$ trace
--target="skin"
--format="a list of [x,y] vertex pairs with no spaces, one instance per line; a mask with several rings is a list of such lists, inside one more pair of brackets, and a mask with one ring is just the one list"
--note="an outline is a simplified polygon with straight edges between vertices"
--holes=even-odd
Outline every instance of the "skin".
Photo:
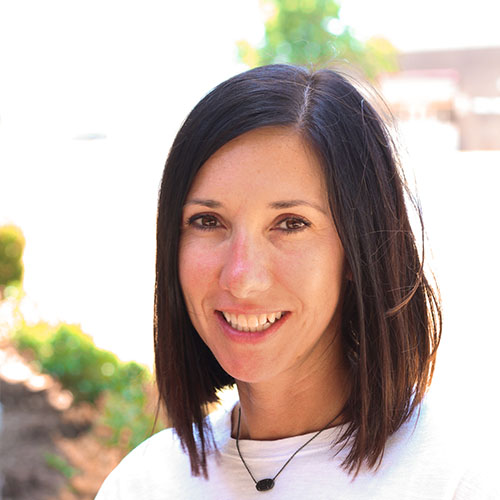
[[[330,212],[321,169],[316,156],[294,129],[269,127],[249,132],[224,145],[200,169],[188,194],[184,208],[179,255],[180,282],[192,323],[221,365],[237,382],[242,412],[240,438],[275,439],[308,433],[325,426],[342,407],[346,398],[348,385],[339,332],[342,292],[346,278],[345,255]],[[286,311],[284,318],[266,335],[238,335],[225,325],[218,311],[252,314]]]

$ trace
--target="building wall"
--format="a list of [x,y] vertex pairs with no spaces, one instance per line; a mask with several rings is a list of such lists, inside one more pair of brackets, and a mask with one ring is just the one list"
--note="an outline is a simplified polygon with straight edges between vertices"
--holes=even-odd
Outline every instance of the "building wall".
[[[402,86],[409,75],[416,78],[420,77],[423,83],[434,77],[437,85],[438,79],[447,75],[455,89],[449,105],[449,109],[436,118],[456,127],[458,131],[458,148],[464,150],[500,149],[500,46],[490,48],[477,48],[406,53],[399,56],[400,74],[390,78],[398,78]],[[430,91],[424,109],[431,110],[444,107],[442,101]],[[394,103],[405,115],[413,106],[410,95],[406,103]],[[420,106],[424,106],[421,101]]]

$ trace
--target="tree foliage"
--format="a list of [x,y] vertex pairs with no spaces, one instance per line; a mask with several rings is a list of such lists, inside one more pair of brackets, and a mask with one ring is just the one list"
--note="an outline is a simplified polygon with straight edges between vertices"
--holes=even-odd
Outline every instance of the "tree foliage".
[[372,39],[365,43],[357,39],[349,27],[343,26],[339,18],[340,5],[334,0],[261,0],[261,6],[267,14],[263,44],[257,47],[244,40],[238,42],[239,58],[250,67],[276,63],[289,63],[313,68],[330,66],[345,62],[362,70],[368,78],[374,79],[379,72],[396,70],[397,66],[395,49],[388,41],[380,38]]

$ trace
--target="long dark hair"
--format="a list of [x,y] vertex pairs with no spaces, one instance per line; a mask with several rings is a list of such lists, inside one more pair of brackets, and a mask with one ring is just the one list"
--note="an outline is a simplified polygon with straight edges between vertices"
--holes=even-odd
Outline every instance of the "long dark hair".
[[382,457],[386,441],[417,409],[431,380],[441,331],[440,301],[423,272],[423,252],[412,231],[407,211],[408,194],[390,135],[381,117],[348,78],[333,70],[321,70],[312,73],[294,66],[272,65],[247,71],[220,84],[196,105],[177,134],[165,165],[158,205],[155,304],[155,343],[156,375],[161,401],[191,461],[192,474],[206,474],[206,456],[213,444],[209,425],[205,419],[207,405],[217,400],[216,391],[235,382],[222,368],[194,329],[185,306],[178,276],[178,250],[183,204],[195,176],[206,160],[226,143],[246,132],[265,126],[286,126],[294,129],[308,142],[317,155],[324,172],[332,215],[344,249],[350,274],[342,305],[342,341],[353,385],[344,410],[349,423],[341,440],[351,448],[343,466],[356,473],[364,462],[373,468]]

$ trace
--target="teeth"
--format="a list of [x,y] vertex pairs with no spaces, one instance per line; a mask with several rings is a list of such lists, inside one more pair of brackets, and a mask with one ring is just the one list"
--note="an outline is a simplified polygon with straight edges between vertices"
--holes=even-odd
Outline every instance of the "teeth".
[[247,322],[249,327],[252,328],[259,326],[259,321],[258,317],[254,315],[249,315],[248,318]]
[[232,313],[222,312],[225,319],[234,328],[240,331],[250,332],[263,331],[269,327],[283,316],[284,312],[271,313],[267,314],[265,313],[257,315],[249,315],[239,314],[237,315]]
[[238,315],[238,325],[243,328],[247,328],[248,326],[247,319],[243,314],[239,314],[241,315]]

